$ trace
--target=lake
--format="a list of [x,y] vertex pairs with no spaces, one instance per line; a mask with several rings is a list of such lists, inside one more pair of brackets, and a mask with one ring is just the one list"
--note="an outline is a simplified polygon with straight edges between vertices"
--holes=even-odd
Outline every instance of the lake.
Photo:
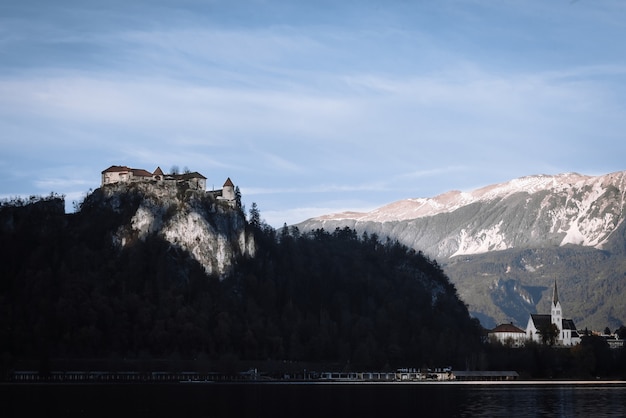
[[599,417],[626,416],[626,383],[561,383],[469,384],[447,383],[196,383],[160,384],[6,384],[0,386],[1,400],[0,417],[66,417],[73,416],[96,417],[373,417]]

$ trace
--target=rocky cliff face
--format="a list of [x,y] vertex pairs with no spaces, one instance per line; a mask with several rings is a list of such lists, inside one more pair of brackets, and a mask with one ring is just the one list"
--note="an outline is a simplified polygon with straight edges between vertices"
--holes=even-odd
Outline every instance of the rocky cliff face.
[[626,308],[605,305],[616,303],[611,296],[599,297],[591,304],[585,283],[595,279],[602,289],[622,289],[623,274],[615,272],[624,261],[624,217],[626,206],[626,171],[593,177],[570,173],[552,176],[542,175],[525,177],[467,192],[452,191],[433,198],[408,199],[392,203],[368,213],[333,214],[308,220],[296,226],[302,231],[320,228],[328,230],[348,226],[362,232],[395,239],[438,260],[455,283],[462,297],[486,326],[513,320],[525,327],[529,313],[548,310],[550,284],[556,279],[563,282],[565,316],[570,315],[582,326],[601,328],[620,325],[626,318]]
[[83,203],[87,209],[92,208],[108,209],[119,215],[121,220],[111,237],[113,244],[121,248],[131,246],[137,240],[144,240],[151,235],[155,235],[167,241],[171,246],[188,252],[204,269],[209,274],[223,276],[230,272],[238,255],[254,256],[255,246],[252,234],[246,231],[244,215],[229,202],[216,200],[213,196],[202,191],[188,190],[152,183],[120,183],[104,186],[96,191]]

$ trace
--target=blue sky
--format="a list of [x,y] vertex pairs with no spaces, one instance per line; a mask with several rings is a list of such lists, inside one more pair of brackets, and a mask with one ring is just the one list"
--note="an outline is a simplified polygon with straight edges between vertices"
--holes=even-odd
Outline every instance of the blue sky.
[[468,190],[526,175],[571,172],[594,175],[626,170],[626,3],[621,0],[296,1],[263,0],[49,1],[0,2],[0,198],[55,192],[66,195],[68,209],[90,189],[99,188],[101,171],[112,165],[169,171],[175,165],[205,174],[209,188],[220,188],[228,176],[240,187],[247,209],[256,201],[263,218],[273,227],[296,223],[313,216],[345,210],[369,210],[400,199],[433,196],[453,189]]

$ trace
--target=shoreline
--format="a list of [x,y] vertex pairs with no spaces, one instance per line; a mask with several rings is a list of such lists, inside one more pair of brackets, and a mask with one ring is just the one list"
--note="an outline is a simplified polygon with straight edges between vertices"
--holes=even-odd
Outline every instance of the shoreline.
[[362,381],[340,380],[234,380],[230,381],[226,380],[218,381],[209,380],[191,381],[178,381],[156,382],[151,381],[141,382],[133,382],[123,381],[119,382],[103,381],[46,381],[26,382],[4,381],[0,382],[0,386],[96,386],[100,385],[109,386],[152,386],[175,385],[189,385],[194,386],[201,385],[354,385],[409,386],[413,385],[422,386],[444,386],[448,385],[455,386],[622,386],[626,386],[626,380],[613,379],[609,380],[551,380],[540,379],[534,380],[488,381]]

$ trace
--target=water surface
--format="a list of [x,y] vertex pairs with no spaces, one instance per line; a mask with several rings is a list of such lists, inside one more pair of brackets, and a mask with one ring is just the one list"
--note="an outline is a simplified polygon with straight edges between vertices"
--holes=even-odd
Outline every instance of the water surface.
[[76,416],[93,417],[315,417],[613,417],[626,416],[626,384],[488,384],[383,383],[179,383],[175,384],[23,384],[1,386],[3,417],[20,417],[29,416],[52,417]]

